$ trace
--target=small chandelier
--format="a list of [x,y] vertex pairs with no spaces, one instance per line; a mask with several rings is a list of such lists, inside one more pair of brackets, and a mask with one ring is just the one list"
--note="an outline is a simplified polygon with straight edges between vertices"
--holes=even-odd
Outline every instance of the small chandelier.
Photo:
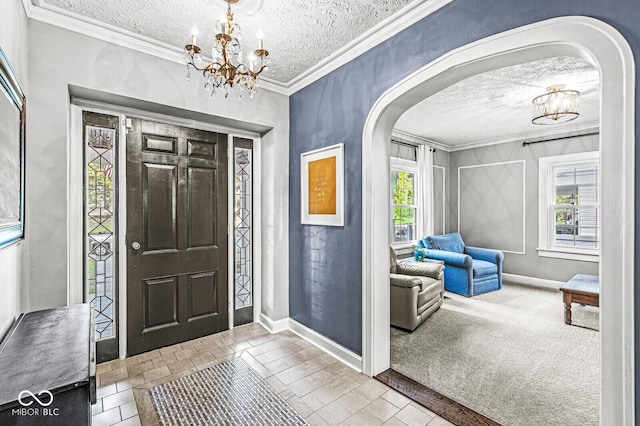
[[564,123],[575,119],[579,116],[578,109],[578,101],[580,92],[576,90],[564,90],[565,84],[559,84],[547,87],[547,93],[542,94],[533,98],[532,102],[534,107],[532,123],[542,125]]
[[228,5],[226,16],[217,21],[214,28],[216,34],[212,51],[212,63],[202,66],[201,48],[196,44],[198,32],[196,28],[193,29],[191,43],[185,46],[184,55],[187,66],[187,80],[190,80],[190,67],[202,72],[205,81],[204,89],[210,92],[211,96],[215,97],[216,89],[223,91],[226,99],[229,94],[229,89],[237,88],[240,99],[244,89],[248,90],[249,97],[253,98],[258,86],[258,77],[263,71],[267,70],[270,60],[268,51],[264,49],[263,37],[261,33],[258,34],[259,43],[257,49],[248,55],[248,64],[243,62],[244,58],[241,42],[242,37],[239,25],[233,22],[233,15],[231,11],[231,4],[241,0],[224,0]]

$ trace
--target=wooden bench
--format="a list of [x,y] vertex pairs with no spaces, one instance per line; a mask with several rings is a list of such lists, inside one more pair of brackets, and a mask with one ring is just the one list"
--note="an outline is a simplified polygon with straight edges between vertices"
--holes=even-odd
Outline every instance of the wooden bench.
[[563,292],[564,312],[564,318],[565,324],[572,325],[572,319],[571,304],[574,303],[599,307],[599,277],[591,275],[577,274],[559,289]]
[[0,345],[0,425],[91,425],[91,403],[95,402],[96,395],[95,370],[95,330],[92,305],[82,304],[21,314],[6,335]]

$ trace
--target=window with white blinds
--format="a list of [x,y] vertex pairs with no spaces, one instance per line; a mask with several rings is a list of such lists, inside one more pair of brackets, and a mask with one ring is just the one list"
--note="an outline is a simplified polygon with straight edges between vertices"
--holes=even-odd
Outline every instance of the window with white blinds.
[[582,153],[540,158],[540,192],[539,196],[540,210],[539,255],[544,256],[597,261],[600,244],[600,210],[599,199],[600,177],[598,152],[586,152]]
[[599,167],[597,162],[577,165],[561,165],[553,168],[555,196],[551,201],[553,243],[555,247],[572,247],[599,248],[599,212],[598,201]]

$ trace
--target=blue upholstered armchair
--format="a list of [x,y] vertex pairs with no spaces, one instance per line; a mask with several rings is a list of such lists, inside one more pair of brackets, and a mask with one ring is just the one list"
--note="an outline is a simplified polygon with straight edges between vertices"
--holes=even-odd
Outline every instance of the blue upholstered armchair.
[[501,251],[491,249],[465,246],[463,239],[459,233],[451,233],[451,234],[428,236],[419,241],[419,246],[428,249],[427,258],[442,260],[445,264],[444,278],[445,290],[470,297],[502,288],[502,265],[504,256]]

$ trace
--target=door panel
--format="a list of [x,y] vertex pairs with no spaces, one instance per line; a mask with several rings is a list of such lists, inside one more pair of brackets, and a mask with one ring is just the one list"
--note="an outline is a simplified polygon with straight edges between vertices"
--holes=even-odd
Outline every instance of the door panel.
[[[144,281],[145,295],[144,299],[145,305],[143,309],[146,315],[144,331],[148,331],[156,327],[168,325],[177,324],[178,298],[178,277],[166,277],[168,278],[147,280]],[[150,309],[159,304],[164,304],[165,309],[161,310],[157,309]]]
[[214,211],[217,204],[215,188],[209,183],[217,180],[215,169],[209,169],[192,167],[188,169],[188,184],[187,182],[189,204],[188,209],[188,228],[189,248],[214,246],[216,241],[215,228],[216,230],[215,217],[213,221],[209,220],[208,215],[204,215],[200,212],[207,211]]
[[143,150],[147,152],[155,152],[170,153],[177,154],[177,138],[163,137],[156,135],[143,135]]
[[145,232],[144,247],[146,252],[154,250],[178,249],[177,232],[177,212],[178,170],[177,166],[143,163],[143,181],[142,185],[144,222],[146,227]]
[[192,140],[188,142],[189,149],[188,150],[189,156],[196,157],[211,159],[215,159],[216,153],[216,146],[200,141]]
[[218,284],[217,275],[218,274],[214,271],[204,273],[191,275],[189,278],[190,294],[189,314],[187,319],[192,320],[199,317],[210,315],[214,315],[218,313],[217,296],[217,288]]
[[[132,355],[228,329],[227,292],[227,206],[226,135],[133,119],[127,138],[127,217],[128,273],[128,354]],[[141,245],[136,249],[133,245],[135,241]]]

